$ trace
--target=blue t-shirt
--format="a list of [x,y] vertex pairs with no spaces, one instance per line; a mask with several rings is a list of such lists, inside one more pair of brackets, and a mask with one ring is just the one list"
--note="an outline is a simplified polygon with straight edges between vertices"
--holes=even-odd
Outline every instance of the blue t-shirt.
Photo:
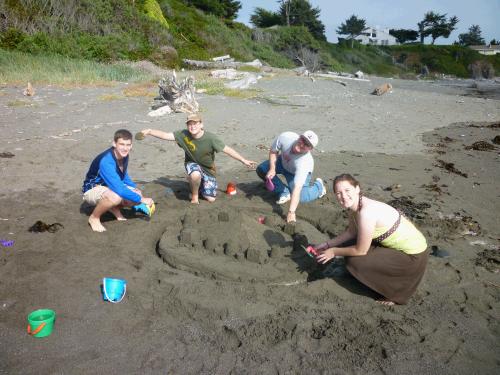
[[123,159],[123,172],[119,167],[113,151],[114,147],[112,147],[98,155],[92,162],[84,180],[82,188],[83,193],[98,185],[106,186],[122,198],[130,201],[139,203],[141,200],[141,196],[130,189],[129,187],[135,188],[136,184],[131,180],[127,173],[128,162],[129,158],[128,156]]

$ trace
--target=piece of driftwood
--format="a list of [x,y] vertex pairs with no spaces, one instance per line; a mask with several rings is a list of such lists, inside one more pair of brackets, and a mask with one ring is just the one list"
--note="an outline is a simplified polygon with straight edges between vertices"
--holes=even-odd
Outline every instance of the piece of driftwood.
[[340,79],[353,80],[357,81],[370,82],[370,80],[368,79],[360,78],[356,78],[354,75],[350,74],[340,74],[333,72],[327,72],[327,75],[332,77]]
[[344,82],[339,81],[335,79],[336,78],[329,74],[316,73],[312,75],[311,78],[316,77],[328,78],[329,79],[334,82],[339,84],[345,87],[348,85]]
[[23,95],[26,96],[33,96],[35,95],[35,91],[30,82],[29,83],[28,81],[27,86],[23,91]]
[[219,69],[236,68],[244,66],[253,66],[258,68],[262,67],[262,63],[257,59],[251,62],[244,63],[242,62],[230,61],[231,59],[223,61],[202,61],[198,60],[182,59],[183,63],[191,67],[199,69]]
[[[153,111],[155,111],[162,107],[167,106],[171,109],[172,112],[197,113],[199,110],[199,105],[196,100],[195,97],[194,77],[190,76],[185,78],[179,83],[174,70],[171,75],[168,75],[164,78],[160,79],[159,84],[159,96],[154,99],[158,102],[152,106]],[[162,114],[169,113],[171,112],[164,109]]]

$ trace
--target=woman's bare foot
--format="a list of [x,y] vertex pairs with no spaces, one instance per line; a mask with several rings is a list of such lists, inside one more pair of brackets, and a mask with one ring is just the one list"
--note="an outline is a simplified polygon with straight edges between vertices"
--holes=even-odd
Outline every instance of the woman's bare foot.
[[109,210],[115,217],[118,221],[125,221],[127,220],[123,215],[118,207],[114,207]]
[[376,300],[376,302],[382,305],[387,306],[394,306],[395,304],[394,302],[389,300],[385,298],[381,298],[381,299]]
[[89,225],[91,226],[92,230],[98,232],[102,232],[106,231],[106,229],[102,224],[100,221],[100,219],[92,216],[90,216],[88,220]]

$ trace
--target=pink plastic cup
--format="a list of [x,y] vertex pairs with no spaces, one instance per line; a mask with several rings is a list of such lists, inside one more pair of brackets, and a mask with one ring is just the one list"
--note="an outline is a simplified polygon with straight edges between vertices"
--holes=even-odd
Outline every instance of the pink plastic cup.
[[274,185],[271,178],[266,178],[265,185],[267,190],[270,191],[274,191],[275,186]]

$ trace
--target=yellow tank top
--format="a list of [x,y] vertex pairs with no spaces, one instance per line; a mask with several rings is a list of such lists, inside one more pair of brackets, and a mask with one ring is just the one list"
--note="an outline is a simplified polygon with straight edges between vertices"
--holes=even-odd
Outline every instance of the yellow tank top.
[[[427,243],[425,238],[423,235],[406,217],[402,216],[400,224],[395,232],[387,238],[381,242],[381,245],[385,247],[401,251],[407,254],[418,254],[425,251],[427,248]],[[374,228],[373,240],[389,230],[391,228],[389,227]]]

